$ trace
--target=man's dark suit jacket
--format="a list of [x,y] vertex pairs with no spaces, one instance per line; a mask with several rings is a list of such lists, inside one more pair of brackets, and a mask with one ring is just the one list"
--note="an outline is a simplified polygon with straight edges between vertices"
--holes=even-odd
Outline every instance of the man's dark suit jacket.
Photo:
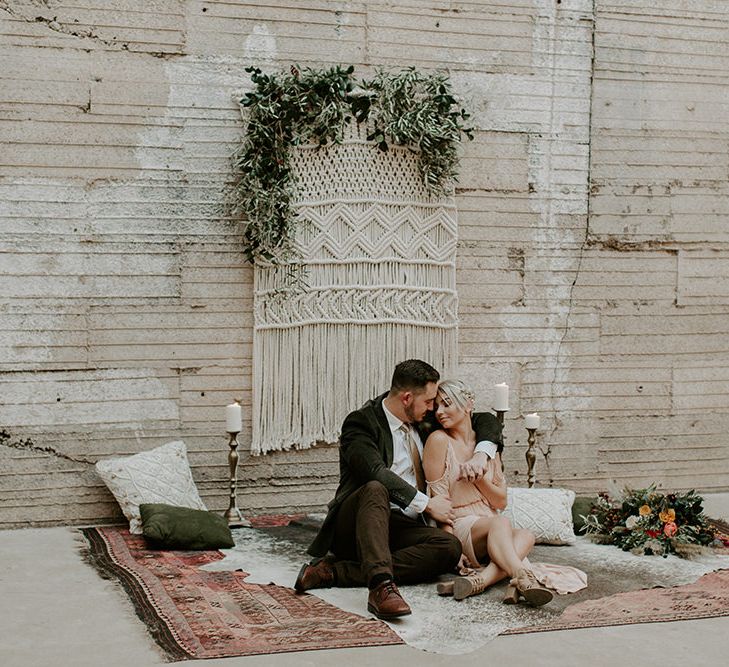
[[[343,501],[351,494],[369,481],[378,480],[388,489],[391,501],[402,508],[408,507],[418,490],[389,469],[393,462],[393,444],[391,430],[382,406],[387,393],[369,401],[361,408],[349,414],[343,424],[339,450],[340,466],[340,482],[334,498],[328,505],[328,513],[318,534],[308,549],[308,553],[313,556],[323,556],[329,551],[333,538],[336,515]],[[491,413],[474,413],[473,425],[478,441],[488,440],[497,444],[500,452],[503,448],[502,428],[497,418]],[[434,418],[419,425],[419,433],[424,444],[435,423]]]

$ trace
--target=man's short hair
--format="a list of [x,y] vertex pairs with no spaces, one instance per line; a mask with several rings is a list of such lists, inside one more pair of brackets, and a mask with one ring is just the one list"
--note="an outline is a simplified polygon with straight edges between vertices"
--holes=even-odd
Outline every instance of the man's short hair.
[[405,391],[412,391],[417,392],[424,389],[427,384],[432,383],[436,383],[440,380],[440,375],[438,371],[426,362],[416,359],[411,359],[399,363],[395,368],[392,379],[390,392],[395,393]]

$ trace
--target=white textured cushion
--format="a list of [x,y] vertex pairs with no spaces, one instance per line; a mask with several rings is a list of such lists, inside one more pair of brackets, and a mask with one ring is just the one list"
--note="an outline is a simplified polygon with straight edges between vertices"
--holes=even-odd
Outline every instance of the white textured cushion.
[[130,533],[142,534],[142,528],[139,505],[143,503],[161,503],[181,507],[203,510],[207,509],[201,500],[190,470],[185,445],[182,441],[174,441],[148,451],[142,452],[132,456],[102,460],[96,463],[97,472],[116,499],[130,524]]
[[515,528],[521,528],[529,530],[535,534],[537,543],[557,545],[574,544],[576,540],[574,532],[571,511],[575,496],[575,491],[558,488],[531,488],[509,487],[507,494],[507,506],[502,514],[508,517]]

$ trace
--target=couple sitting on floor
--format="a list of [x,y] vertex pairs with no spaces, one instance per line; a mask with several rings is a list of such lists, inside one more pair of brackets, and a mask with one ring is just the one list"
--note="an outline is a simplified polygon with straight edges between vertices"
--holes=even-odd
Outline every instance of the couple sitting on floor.
[[[552,600],[552,592],[538,582],[526,557],[535,543],[531,532],[515,528],[497,512],[506,506],[506,486],[499,455],[503,447],[500,422],[490,413],[473,413],[474,395],[461,381],[439,381],[439,372],[421,360],[408,360],[396,365],[390,391],[348,415],[343,424],[340,445],[340,483],[322,527],[307,552],[317,558],[301,568],[294,587],[299,594],[314,588],[368,586],[368,611],[385,620],[412,613],[395,584],[412,584],[430,580],[456,569],[462,574],[451,583],[439,583],[439,593],[463,599],[509,576],[510,582],[504,602],[515,603],[522,597],[531,605],[542,605]],[[432,410],[442,429],[435,430],[423,420]]]

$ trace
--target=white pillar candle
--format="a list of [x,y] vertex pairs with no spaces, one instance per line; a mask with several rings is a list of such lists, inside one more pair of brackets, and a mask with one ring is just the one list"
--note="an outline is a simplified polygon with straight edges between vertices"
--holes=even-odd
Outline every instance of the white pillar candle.
[[532,413],[525,416],[525,424],[527,429],[538,429],[540,425],[540,416],[536,413]]
[[226,427],[226,431],[230,433],[239,433],[242,429],[242,410],[241,405],[237,402],[233,403],[225,407]]
[[493,406],[496,411],[509,411],[509,386],[505,383],[501,383],[494,386],[494,402]]

